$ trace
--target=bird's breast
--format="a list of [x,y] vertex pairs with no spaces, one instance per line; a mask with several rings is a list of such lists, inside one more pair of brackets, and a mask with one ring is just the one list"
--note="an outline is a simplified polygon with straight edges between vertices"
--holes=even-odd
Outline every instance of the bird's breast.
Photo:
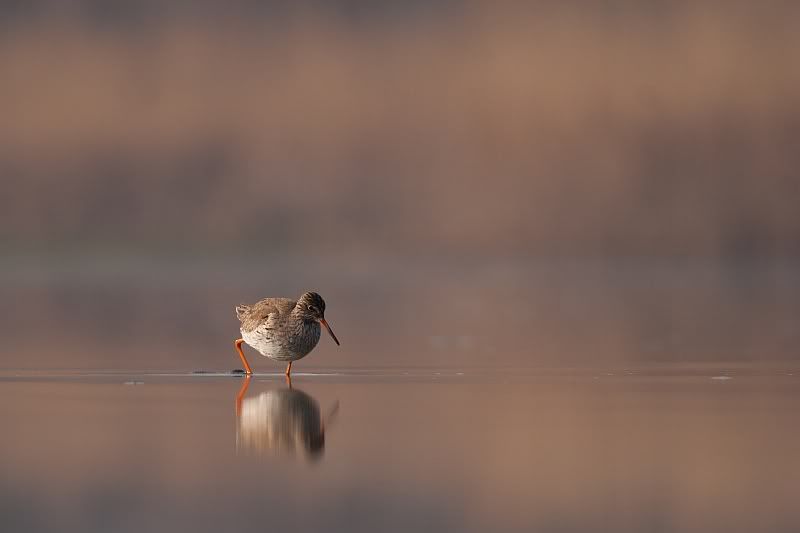
[[258,351],[263,355],[279,361],[290,361],[300,359],[309,353],[316,345],[320,338],[321,330],[318,322],[300,322],[292,325],[286,324],[281,327],[269,327],[269,324],[263,324],[250,331],[242,330],[242,337],[247,344]]

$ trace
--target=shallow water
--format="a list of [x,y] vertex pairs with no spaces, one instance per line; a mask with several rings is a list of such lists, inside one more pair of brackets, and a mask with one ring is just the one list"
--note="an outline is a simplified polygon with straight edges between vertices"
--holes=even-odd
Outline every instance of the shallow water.
[[[794,501],[800,490],[800,365],[796,348],[800,339],[800,276],[795,264],[715,266],[707,263],[523,261],[406,261],[261,259],[218,263],[184,258],[154,261],[108,258],[18,262],[0,256],[0,531],[155,531],[591,531],[772,532],[800,530],[800,509]],[[232,306],[267,295],[293,295],[314,287],[328,300],[327,316],[343,345],[324,337],[309,357],[297,362],[291,391],[278,373],[283,367],[247,351],[257,375],[251,380],[225,373],[241,365],[231,343],[239,334]]]
[[637,368],[565,369],[385,369],[378,371],[297,373],[289,387],[279,375],[258,375],[249,381],[237,376],[157,373],[5,371],[0,378],[0,420],[5,436],[0,443],[0,517],[4,531],[480,531],[798,531],[800,512],[795,500],[800,490],[800,427],[800,370],[789,367],[663,365]]

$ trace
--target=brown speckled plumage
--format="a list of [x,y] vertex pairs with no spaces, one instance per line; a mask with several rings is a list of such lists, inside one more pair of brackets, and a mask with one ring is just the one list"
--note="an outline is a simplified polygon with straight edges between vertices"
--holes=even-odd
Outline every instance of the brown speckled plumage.
[[241,323],[242,339],[236,340],[236,346],[248,374],[252,372],[240,347],[243,341],[263,355],[275,360],[290,362],[286,372],[288,376],[291,369],[291,362],[306,356],[318,343],[321,331],[320,325],[324,325],[338,346],[339,342],[328,325],[324,317],[325,303],[319,294],[312,292],[305,292],[297,301],[286,298],[265,298],[251,305],[242,304],[236,307],[236,313]]

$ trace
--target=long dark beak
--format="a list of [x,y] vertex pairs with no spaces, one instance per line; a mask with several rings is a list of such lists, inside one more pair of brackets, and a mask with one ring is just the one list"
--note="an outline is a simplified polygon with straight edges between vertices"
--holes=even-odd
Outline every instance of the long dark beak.
[[320,318],[319,321],[326,329],[337,345],[341,345],[340,344],[337,338],[333,332],[331,328],[327,322],[324,318]]

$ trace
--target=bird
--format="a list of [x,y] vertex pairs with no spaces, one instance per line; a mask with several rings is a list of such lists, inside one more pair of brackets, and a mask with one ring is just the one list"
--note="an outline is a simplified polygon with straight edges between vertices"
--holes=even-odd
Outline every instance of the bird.
[[246,343],[264,356],[277,361],[288,362],[285,374],[289,379],[293,362],[304,357],[317,345],[321,335],[320,325],[324,326],[336,344],[341,345],[325,318],[325,302],[317,292],[306,292],[296,300],[285,298],[265,298],[251,305],[241,304],[235,307],[236,314],[241,324],[241,338],[235,340],[234,345],[245,367],[245,374],[249,375],[253,373],[241,347],[242,343]]

